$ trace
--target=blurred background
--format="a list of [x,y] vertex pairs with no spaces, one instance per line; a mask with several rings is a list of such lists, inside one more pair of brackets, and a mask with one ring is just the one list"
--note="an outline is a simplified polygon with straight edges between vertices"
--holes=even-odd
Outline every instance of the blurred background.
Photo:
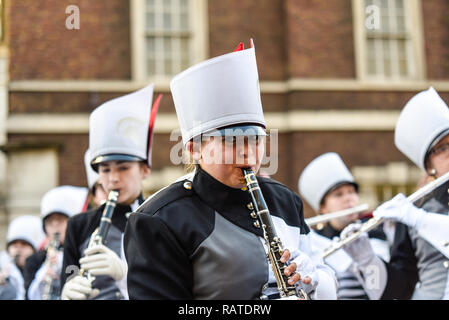
[[[251,37],[255,41],[263,106],[268,127],[279,130],[278,169],[273,177],[298,192],[297,180],[304,167],[319,154],[331,151],[338,152],[361,186],[361,199],[373,208],[399,192],[412,193],[420,177],[420,171],[394,147],[394,127],[399,113],[410,97],[432,85],[445,101],[449,103],[449,0],[147,0],[1,0],[0,71],[0,244],[3,247],[7,225],[14,217],[24,214],[39,214],[40,200],[45,192],[58,185],[87,186],[83,157],[88,145],[89,113],[103,102],[141,88],[153,81],[156,91],[164,95],[156,123],[153,150],[153,172],[144,185],[148,195],[184,174],[183,166],[170,163],[170,150],[178,141],[170,141],[170,133],[179,126],[168,84],[172,76],[191,65],[212,57],[230,52],[242,41],[247,48]],[[305,216],[314,215],[306,204]]]

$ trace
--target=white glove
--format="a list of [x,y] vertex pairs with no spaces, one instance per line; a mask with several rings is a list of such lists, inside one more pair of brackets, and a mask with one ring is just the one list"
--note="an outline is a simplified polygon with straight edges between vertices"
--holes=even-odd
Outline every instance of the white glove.
[[[362,266],[366,266],[375,256],[374,252],[368,237],[368,233],[364,232],[357,238],[343,247],[345,251],[358,265]],[[340,235],[340,238],[343,239],[358,231],[362,224],[360,223],[352,223],[343,229]]]
[[416,207],[410,202],[407,199],[401,192],[392,199],[384,203],[376,209],[373,213],[373,217],[379,217],[389,219],[393,219],[406,225],[412,228],[418,227],[420,221],[424,215],[425,211]]
[[[319,278],[317,273],[315,264],[307,254],[300,252],[296,258],[291,261],[297,264],[296,271],[295,272],[300,274],[301,280],[295,284],[301,288],[308,294],[316,289],[318,282]],[[301,281],[307,277],[309,277],[311,280],[310,284],[306,284]]]
[[[380,298],[386,286],[387,280],[387,271],[384,262],[378,257],[376,255],[372,247],[367,233],[364,232],[354,240],[343,247],[345,251],[354,261],[351,270],[362,285],[365,291],[371,300],[376,300]],[[349,225],[341,232],[340,236],[342,239],[349,236],[360,229],[362,223],[354,223]]]
[[121,280],[127,273],[127,265],[115,252],[103,245],[97,245],[92,247],[85,250],[85,256],[79,260],[81,268],[89,271],[91,275],[95,276],[100,275],[107,275],[111,277],[117,281]]
[[91,282],[82,276],[79,275],[66,282],[62,290],[61,296],[61,300],[87,300],[88,298],[92,298],[99,294],[99,289],[92,289]]

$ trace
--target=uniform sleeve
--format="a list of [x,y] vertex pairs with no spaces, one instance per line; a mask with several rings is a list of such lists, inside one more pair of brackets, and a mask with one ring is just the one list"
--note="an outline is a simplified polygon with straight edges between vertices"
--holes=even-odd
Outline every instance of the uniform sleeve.
[[127,280],[129,299],[147,300],[154,299],[158,300],[193,299],[192,291],[193,283],[193,274],[192,267],[187,254],[179,243],[174,235],[160,218],[145,214],[135,213],[130,216],[125,230],[124,241],[124,248],[128,266],[128,271]]
[[309,227],[305,221],[303,208],[303,204],[301,198],[295,194],[294,195],[294,200],[297,213],[300,219],[300,223],[301,233],[303,233],[307,234],[310,232],[310,228]]
[[414,291],[415,286],[419,278],[417,265],[417,261],[408,232],[408,228],[404,225],[400,223],[396,224],[395,238],[392,248],[390,262],[386,264],[388,277],[387,285],[381,299],[391,300],[392,299],[410,299]]
[[318,284],[313,295],[313,299],[318,300],[333,300],[337,299],[337,280],[334,271],[328,266],[324,262],[320,255],[315,254],[312,249],[311,239],[312,241],[310,230],[304,219],[303,206],[301,199],[297,195],[295,198],[295,203],[297,211],[300,217],[301,228],[301,232],[306,234],[300,234],[300,242],[298,246],[299,250],[310,257],[316,269],[316,275],[318,279]]
[[66,233],[64,241],[63,258],[63,262],[62,266],[60,280],[61,278],[61,291],[68,278],[74,275],[78,274],[79,269],[79,265],[80,253],[78,249],[77,238],[76,221],[70,218],[68,221]]

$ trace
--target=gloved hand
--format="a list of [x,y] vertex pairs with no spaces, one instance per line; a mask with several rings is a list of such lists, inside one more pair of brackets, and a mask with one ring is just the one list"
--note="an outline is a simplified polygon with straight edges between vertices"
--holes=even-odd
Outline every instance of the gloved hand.
[[90,281],[83,277],[78,275],[73,278],[67,282],[65,284],[62,290],[61,296],[61,300],[86,300],[89,298],[93,298],[99,294],[99,289],[92,289]]
[[127,273],[128,268],[126,263],[122,260],[118,256],[115,252],[103,245],[98,245],[93,247],[85,249],[85,256],[79,260],[81,268],[86,270],[90,272],[90,274],[94,276],[99,275],[107,275],[111,277],[117,281],[121,280]]
[[384,203],[376,209],[373,213],[373,217],[379,217],[389,219],[393,219],[413,228],[417,228],[420,221],[424,215],[425,211],[416,207],[410,202],[407,199],[404,194],[400,193],[390,200]]
[[[312,260],[306,253],[300,252],[298,256],[292,261],[296,264],[296,272],[300,274],[302,280],[297,282],[297,285],[301,288],[308,294],[316,289],[319,279],[316,269],[315,263]],[[307,278],[311,279],[309,283],[305,283],[304,280]]]
[[[376,257],[369,240],[368,235],[365,231],[357,238],[343,247],[346,253],[360,266],[365,266],[369,264],[371,260]],[[362,224],[360,223],[352,223],[343,229],[340,235],[340,238],[343,239],[358,231]]]

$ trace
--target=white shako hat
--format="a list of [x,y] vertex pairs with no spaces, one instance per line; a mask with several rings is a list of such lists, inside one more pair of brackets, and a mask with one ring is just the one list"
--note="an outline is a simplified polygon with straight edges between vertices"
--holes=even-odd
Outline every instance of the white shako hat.
[[84,156],[84,162],[86,173],[87,181],[89,190],[91,190],[92,191],[95,184],[98,180],[99,176],[97,172],[93,170],[91,165],[90,162],[90,154],[89,149],[87,149]]
[[161,96],[160,94],[152,107],[153,89],[154,85],[150,84],[144,88],[137,91],[115,99],[106,102],[98,107],[91,113],[89,121],[89,139],[90,161],[92,168],[98,172],[98,164],[108,161],[146,161],[151,168],[151,148],[153,135],[154,123]]
[[37,252],[39,246],[45,237],[42,226],[42,221],[39,217],[35,216],[28,215],[24,215],[13,219],[9,225],[7,233],[7,246],[14,241],[20,240],[28,242]]
[[84,187],[80,187],[64,185],[65,186],[60,186],[47,191],[43,197],[41,201],[41,217],[44,221],[46,217],[53,213],[60,213],[70,217],[74,215],[82,212],[86,210],[87,205],[88,189]]
[[[171,81],[170,86],[177,115],[180,125],[184,145],[190,140],[203,134],[218,135],[266,135],[265,130],[266,124],[264,119],[260,93],[258,73],[254,45],[251,38],[251,48],[244,50],[241,42],[234,52],[210,59],[195,65],[175,76]],[[224,128],[229,128],[226,132],[220,130]],[[230,126],[235,130],[229,130]]]
[[397,148],[420,168],[426,170],[425,165],[425,161],[428,151],[445,136],[449,133],[449,110],[447,105],[441,98],[433,87],[428,88],[430,89],[421,92],[412,97],[407,103],[401,112],[395,127],[395,144]]
[[309,163],[305,168],[300,176],[298,183],[298,188],[300,193],[316,212],[318,212],[321,202],[326,194],[333,189],[344,184],[352,184],[358,191],[358,186],[349,170],[344,163],[339,155],[334,152],[330,152],[321,155]]

